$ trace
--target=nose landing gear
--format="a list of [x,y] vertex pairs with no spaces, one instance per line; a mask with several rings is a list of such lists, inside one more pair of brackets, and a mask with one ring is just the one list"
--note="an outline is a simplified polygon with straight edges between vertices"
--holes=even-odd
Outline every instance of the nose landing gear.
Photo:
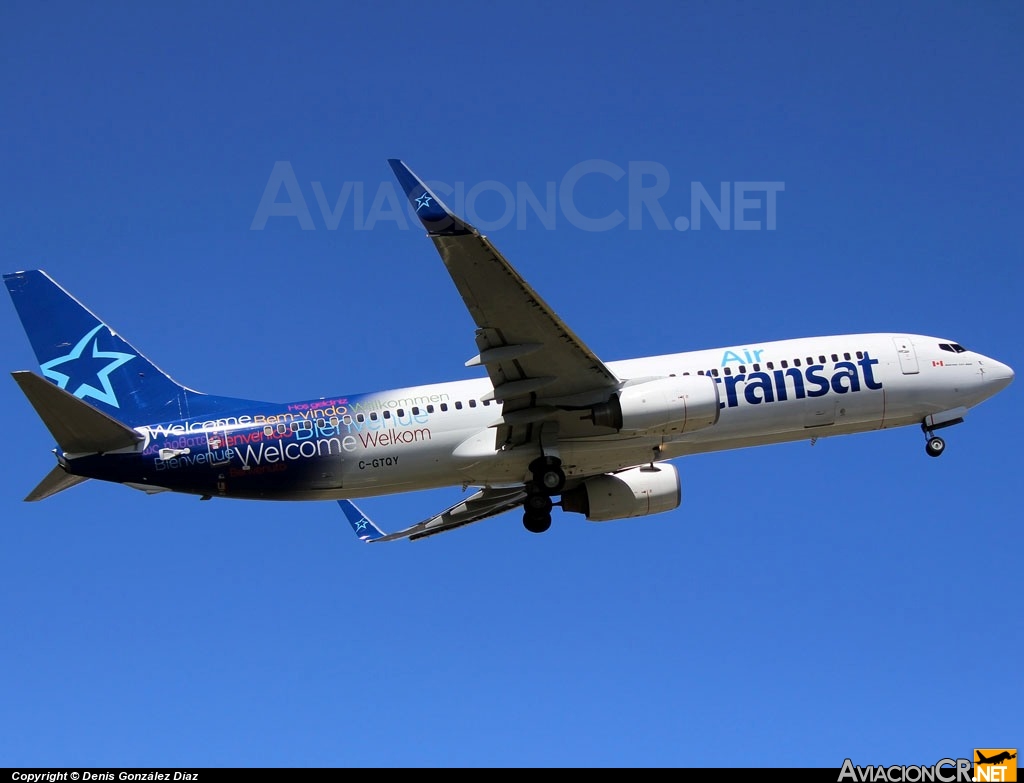
[[945,441],[940,437],[929,434],[926,444],[926,452],[929,456],[936,457],[940,456],[945,451]]
[[932,457],[937,457],[945,452],[945,443],[943,439],[935,435],[933,431],[962,423],[966,408],[960,407],[925,417],[921,424],[921,428],[926,438],[926,453]]

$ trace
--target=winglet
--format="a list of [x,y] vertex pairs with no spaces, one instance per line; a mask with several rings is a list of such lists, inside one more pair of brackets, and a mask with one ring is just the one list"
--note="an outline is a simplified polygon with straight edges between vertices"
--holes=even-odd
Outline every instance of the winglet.
[[359,539],[366,542],[371,542],[384,537],[385,535],[363,512],[350,501],[346,500],[339,500],[337,501]]
[[439,236],[457,236],[477,233],[474,228],[457,217],[404,162],[398,159],[389,159],[388,161],[417,216],[430,235]]

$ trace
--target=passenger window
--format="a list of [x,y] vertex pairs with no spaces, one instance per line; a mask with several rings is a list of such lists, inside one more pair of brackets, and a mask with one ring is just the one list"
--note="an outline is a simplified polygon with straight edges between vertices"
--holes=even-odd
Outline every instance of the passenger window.
[[712,376],[717,377],[718,377],[719,373],[717,368],[713,368],[711,371]]
[[[339,424],[339,420],[337,416],[331,416],[329,420],[329,424],[333,427],[337,427]],[[351,418],[346,414],[345,418],[349,420],[345,423],[347,424],[351,422]]]
[[787,360],[782,360],[781,363],[781,367],[784,369],[788,368],[788,364]]
[[863,352],[861,351],[857,351],[856,353],[857,359],[863,359]]
[[277,426],[277,430],[279,434],[283,434],[287,433],[288,429],[287,425],[283,423],[279,423]]
[[837,354],[833,353],[831,356],[831,358],[833,362],[837,362],[839,360]]
[[826,357],[823,355],[819,355],[819,363],[823,365],[826,361]]
[[768,370],[773,370],[774,368],[774,364],[772,361],[768,361],[770,362],[767,362],[766,366]]
[[359,413],[356,417],[356,421],[362,424],[365,420],[365,416],[363,413]]
[[760,370],[760,365],[757,363],[755,363],[752,368],[754,372],[759,372]]
[[441,403],[440,405],[440,409],[443,413],[448,411],[448,407],[447,403]]
[[427,413],[430,414],[434,413],[434,407],[432,404],[428,404],[426,408]]
[[851,357],[850,353],[846,352],[843,354],[844,360],[848,361],[852,358]]
[[411,410],[412,415],[414,416],[418,416],[419,414],[419,408],[415,405]]
[[376,421],[378,419],[378,415],[376,411],[374,411],[370,413],[370,418],[372,421]]
[[297,432],[300,427],[300,423],[298,422],[293,422],[295,421],[291,422],[291,429],[293,432]]
[[477,407],[477,400],[475,399],[471,399],[468,401],[469,407],[473,408]]
[[396,415],[400,418],[404,418],[404,409],[399,409],[396,411]]
[[455,406],[456,410],[460,410],[464,407],[462,401],[456,401]]
[[383,411],[382,415],[384,419],[389,419],[391,418],[391,414],[389,410],[384,410],[386,411]]
[[724,375],[729,376],[732,374],[731,369],[730,367],[725,367],[723,370]]
[[793,363],[795,367],[800,367],[801,365],[801,360],[798,358],[793,360]]
[[272,436],[274,433],[274,429],[272,425],[266,425],[264,428],[264,434],[268,436]]
[[745,374],[746,370],[746,368],[744,365],[740,365],[738,369],[739,374]]

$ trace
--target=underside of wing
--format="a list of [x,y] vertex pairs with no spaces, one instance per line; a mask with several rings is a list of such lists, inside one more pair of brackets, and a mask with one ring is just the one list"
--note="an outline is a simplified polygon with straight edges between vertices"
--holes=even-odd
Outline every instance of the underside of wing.
[[404,163],[396,160],[389,161],[449,272],[477,327],[476,342],[479,352],[466,366],[484,366],[494,387],[492,397],[503,404],[504,417],[497,428],[497,447],[517,446],[532,439],[536,426],[554,414],[553,403],[585,404],[603,400],[620,385],[619,379],[584,343],[521,276],[485,236],[453,214]]
[[370,542],[382,542],[403,539],[416,540],[451,530],[498,515],[521,505],[527,495],[523,486],[500,489],[484,488],[440,513],[398,532],[386,534],[375,525],[350,501],[339,501],[360,539]]

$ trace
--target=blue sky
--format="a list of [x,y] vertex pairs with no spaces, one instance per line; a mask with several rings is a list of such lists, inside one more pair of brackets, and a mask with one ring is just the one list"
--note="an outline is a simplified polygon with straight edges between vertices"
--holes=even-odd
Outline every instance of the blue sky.
[[[173,376],[194,388],[226,395],[286,401],[477,376],[462,363],[474,353],[473,324],[424,232],[393,216],[365,227],[376,195],[395,187],[386,159],[401,156],[425,179],[468,190],[496,182],[514,193],[558,188],[582,163],[589,167],[572,191],[580,215],[628,214],[635,192],[607,169],[668,178],[661,204],[669,221],[691,214],[691,182],[718,196],[721,182],[778,182],[775,230],[762,207],[744,214],[763,230],[726,230],[706,216],[699,230],[662,229],[642,210],[639,225],[587,231],[558,209],[547,226],[532,210],[487,233],[555,309],[604,360],[810,335],[885,330],[942,335],[1020,368],[1023,13],[1018,3],[522,3],[490,9],[471,4],[5,4],[0,12],[3,271],[42,267]],[[566,515],[543,537],[527,534],[515,513],[421,542],[363,546],[332,503],[199,502],[194,497],[150,496],[93,481],[35,505],[20,500],[52,466],[51,439],[13,382],[0,384],[0,405],[7,411],[0,493],[0,766],[838,766],[931,763],[975,748],[1021,745],[1020,455],[1013,420],[1021,406],[1016,383],[949,432],[942,459],[928,459],[916,428],[689,458],[679,462],[684,501],[677,511],[644,519],[592,524]],[[454,502],[459,488],[368,500],[362,505],[384,528],[400,528]],[[269,216],[262,230],[252,229],[271,171],[286,161],[310,214],[311,229],[294,217]],[[13,306],[0,307],[7,370],[36,369]],[[499,223],[505,209],[498,186],[474,201],[475,218]],[[330,228],[329,216],[345,186],[363,189],[361,210],[350,201]]]

